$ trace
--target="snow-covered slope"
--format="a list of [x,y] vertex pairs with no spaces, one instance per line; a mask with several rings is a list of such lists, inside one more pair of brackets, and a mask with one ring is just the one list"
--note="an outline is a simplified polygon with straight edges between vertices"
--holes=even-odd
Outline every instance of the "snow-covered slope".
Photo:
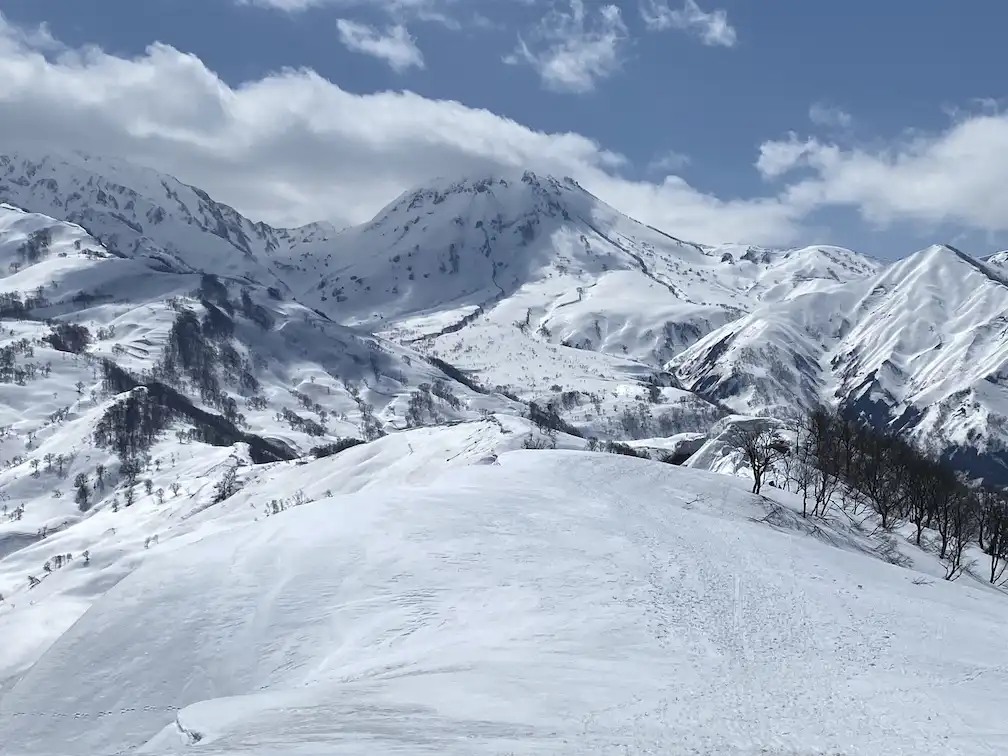
[[949,246],[935,245],[899,261],[875,277],[765,306],[714,332],[677,357],[669,365],[684,384],[739,411],[785,416],[821,400],[839,405],[906,432],[929,446],[961,455],[974,471],[1005,479],[1008,443],[1008,275]]
[[[338,325],[296,302],[276,297],[263,287],[232,279],[151,267],[149,257],[114,254],[80,227],[0,204],[0,454],[1,537],[19,538],[82,519],[73,483],[79,474],[86,476],[91,494],[85,510],[117,506],[130,491],[141,492],[146,478],[161,480],[155,488],[168,489],[173,466],[204,453],[208,470],[221,461],[208,443],[225,450],[237,441],[249,445],[250,460],[290,458],[347,437],[370,438],[408,426],[475,418],[481,411],[521,409],[513,400],[472,390],[409,348]],[[128,457],[142,460],[147,469],[129,486],[120,463]],[[160,408],[148,423],[130,414]]]
[[[47,621],[46,607],[91,606],[0,699],[0,741],[8,754],[182,753],[253,754],[533,754],[638,753],[763,755],[828,754],[994,755],[1004,746],[995,725],[1008,701],[1004,632],[1008,608],[1004,595],[964,581],[953,585],[887,564],[823,525],[817,538],[787,526],[787,504],[750,496],[741,480],[622,457],[576,452],[504,452],[490,464],[477,464],[495,443],[491,424],[412,432],[301,467],[281,464],[227,502],[188,516],[174,500],[142,510],[162,538],[145,550],[124,521],[140,512],[101,514],[107,545],[55,572],[0,620]],[[262,503],[291,497],[295,485],[315,501],[263,518]],[[411,462],[391,443],[406,444],[418,462]],[[55,535],[49,550],[72,548]],[[321,486],[348,485],[327,498]],[[401,465],[389,476],[382,461]],[[772,504],[778,525],[766,522]]]

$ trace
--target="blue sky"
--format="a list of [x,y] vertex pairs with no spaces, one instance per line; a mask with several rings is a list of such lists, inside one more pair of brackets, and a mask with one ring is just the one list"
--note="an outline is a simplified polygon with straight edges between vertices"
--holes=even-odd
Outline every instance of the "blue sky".
[[[168,124],[182,117],[188,137],[175,128],[154,138],[135,124],[111,126],[129,133],[105,147],[92,134],[52,133],[50,139],[90,149],[112,149],[198,184],[249,214],[274,222],[301,222],[319,215],[342,223],[361,220],[429,173],[469,172],[475,167],[524,163],[570,174],[621,210],[698,241],[746,241],[787,244],[830,242],[891,259],[935,241],[950,241],[978,255],[1008,246],[1008,217],[999,220],[998,202],[1008,210],[1008,127],[1001,106],[1006,90],[999,31],[1008,28],[1008,7],[994,0],[955,3],[939,0],[817,2],[812,0],[648,0],[612,3],[529,0],[217,0],[4,0],[7,67],[35,57],[49,67],[46,89],[71,83],[102,92],[110,68],[129,81],[138,110],[148,107]],[[192,105],[215,88],[206,78],[218,78],[232,120],[235,94],[259,84],[255,105],[275,115],[296,99],[299,109],[284,116],[292,133],[259,135],[246,154],[205,154],[216,104],[206,104],[208,125],[200,126]],[[94,118],[95,103],[79,93],[52,107],[67,108],[68,119]],[[243,185],[266,148],[274,154],[260,166],[265,184],[254,197]],[[261,129],[262,120],[247,113],[227,127],[243,136]],[[312,114],[310,98],[280,91],[317,88],[328,105]],[[0,109],[41,95],[26,91],[0,91]],[[109,94],[111,112],[129,110],[126,91]],[[298,161],[322,163],[335,188]],[[306,85],[305,74],[281,74],[286,68],[314,70],[319,80]],[[414,93],[389,103],[374,96],[385,91]],[[148,93],[130,77],[141,70],[150,78]],[[24,139],[41,139],[37,125],[24,123]],[[362,150],[381,169],[371,178]],[[557,151],[565,133],[581,141]],[[203,69],[178,74],[181,60]],[[366,117],[383,123],[368,134]],[[451,142],[455,121],[465,136]],[[418,154],[429,144],[430,161]]]

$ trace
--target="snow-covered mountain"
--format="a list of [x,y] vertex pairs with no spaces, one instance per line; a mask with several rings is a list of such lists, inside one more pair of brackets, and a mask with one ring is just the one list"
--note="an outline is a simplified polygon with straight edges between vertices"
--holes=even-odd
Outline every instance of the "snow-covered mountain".
[[[108,753],[476,753],[716,752],[745,756],[805,753],[999,753],[990,725],[1005,707],[1004,596],[968,567],[956,585],[928,543],[876,531],[873,514],[805,520],[800,496],[772,487],[751,496],[745,462],[729,443],[734,411],[785,416],[819,401],[838,403],[996,471],[1006,431],[1004,367],[1008,306],[1000,256],[978,261],[948,247],[934,247],[889,266],[834,246],[784,250],[687,243],[630,219],[565,179],[521,173],[439,181],[402,195],[368,224],[340,231],[321,223],[290,231],[256,223],[171,177],[101,157],[0,155],[0,301],[0,749],[15,756]],[[652,461],[600,453],[592,438],[633,443],[616,451],[648,450]],[[971,543],[967,561],[989,559]],[[536,429],[544,415],[560,432]]]
[[[346,230],[321,243],[294,247],[294,257],[278,266],[298,298],[339,321],[360,325],[417,347],[525,400],[548,401],[563,392],[577,392],[594,411],[571,410],[571,419],[596,434],[638,437],[704,429],[718,412],[704,397],[678,392],[673,381],[654,410],[639,402],[641,380],[709,332],[733,321],[763,303],[783,301],[802,293],[822,291],[876,274],[881,264],[836,246],[778,250],[736,246],[710,247],[683,241],[626,217],[582,189],[575,181],[525,172],[449,181],[442,180],[404,194],[380,212],[372,222]],[[639,423],[627,414],[646,415]]]
[[283,281],[273,274],[270,255],[297,245],[333,236],[336,230],[327,224],[316,224],[296,229],[275,229],[263,223],[252,222],[229,207],[215,201],[203,191],[184,184],[173,177],[112,158],[91,156],[79,153],[51,154],[0,153],[0,200],[23,209],[82,226],[114,252],[146,260],[150,266],[169,272],[206,272],[243,279],[263,286],[283,286]]
[[1008,276],[992,264],[974,259],[950,246],[935,245],[893,264],[874,277],[819,292],[801,294],[770,306],[765,306],[713,332],[671,361],[670,367],[685,385],[740,412],[760,412],[783,417],[823,401],[863,414],[879,424],[900,430],[932,449],[959,457],[962,464],[977,474],[1008,480],[1008,295]]
[[[475,312],[485,313],[510,326],[512,313],[526,315],[532,333],[550,331],[552,340],[586,349],[649,358],[673,353],[758,303],[873,275],[879,264],[840,248],[818,247],[785,251],[733,246],[713,248],[680,240],[630,219],[588,193],[570,178],[559,179],[526,171],[458,180],[440,180],[402,195],[367,224],[346,230],[323,242],[293,247],[295,255],[285,269],[288,280],[303,280],[298,295],[337,319],[418,337],[465,328]],[[457,317],[444,323],[447,313]]]
[[[443,360],[481,383],[527,401],[556,401],[567,391],[566,415],[591,435],[643,437],[704,430],[725,409],[783,415],[821,401],[849,406],[964,456],[1001,450],[1005,437],[1001,391],[1002,253],[979,262],[947,247],[935,247],[889,267],[846,249],[826,246],[781,250],[735,245],[713,247],[687,242],[634,221],[583,190],[575,181],[522,172],[439,180],[406,192],[362,226],[338,231],[323,223],[286,231],[258,223],[169,176],[106,157],[0,155],[0,201],[82,225],[111,251],[167,273],[211,273],[297,302],[324,317]],[[643,412],[641,381],[665,369],[661,402],[641,424],[627,416]]]
[[[406,426],[478,417],[480,411],[518,407],[511,399],[474,391],[411,349],[332,322],[274,289],[239,279],[163,268],[145,254],[114,253],[81,227],[0,204],[0,410],[1,497],[12,506],[42,497],[42,506],[27,506],[22,521],[40,529],[80,517],[70,483],[79,472],[91,475],[100,464],[106,477],[89,506],[105,506],[124,495],[121,443],[134,445],[133,451],[157,454],[158,438],[169,430],[185,442],[194,439],[225,448],[237,442],[248,445],[252,460],[288,459],[347,437],[366,439]],[[135,400],[140,389],[167,413],[143,433],[150,438],[126,442],[127,428],[115,427],[119,412],[149,405]],[[165,459],[178,457],[161,446]]]

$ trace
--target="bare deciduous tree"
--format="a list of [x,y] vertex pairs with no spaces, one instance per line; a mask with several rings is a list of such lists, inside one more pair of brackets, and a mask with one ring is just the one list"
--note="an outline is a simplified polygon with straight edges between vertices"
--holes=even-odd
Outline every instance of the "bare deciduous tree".
[[777,431],[765,422],[750,422],[744,425],[739,423],[728,431],[725,440],[731,447],[744,455],[753,473],[754,482],[752,491],[755,495],[760,493],[765,475],[788,450],[786,442],[779,438]]

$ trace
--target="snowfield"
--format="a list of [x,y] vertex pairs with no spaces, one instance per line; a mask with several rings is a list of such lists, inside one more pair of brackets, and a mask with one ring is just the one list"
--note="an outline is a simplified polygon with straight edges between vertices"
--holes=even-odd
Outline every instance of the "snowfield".
[[[948,584],[765,520],[770,502],[748,494],[743,480],[612,455],[567,451],[504,451],[494,463],[451,466],[438,451],[426,456],[428,480],[379,484],[263,517],[247,505],[290,494],[290,478],[280,475],[245,487],[243,500],[201,513],[202,523],[149,549],[139,567],[97,600],[1,699],[0,740],[9,754],[202,752],[223,754],[336,753],[560,754],[571,753],[934,755],[1004,753],[1005,739],[993,726],[1008,703],[1007,603],[1002,594],[971,583]],[[334,465],[351,476],[355,463],[338,457],[313,463],[299,477],[309,480]],[[466,449],[461,430],[446,429],[456,442]],[[413,438],[419,456],[429,440]],[[73,573],[100,569],[77,563]]]

